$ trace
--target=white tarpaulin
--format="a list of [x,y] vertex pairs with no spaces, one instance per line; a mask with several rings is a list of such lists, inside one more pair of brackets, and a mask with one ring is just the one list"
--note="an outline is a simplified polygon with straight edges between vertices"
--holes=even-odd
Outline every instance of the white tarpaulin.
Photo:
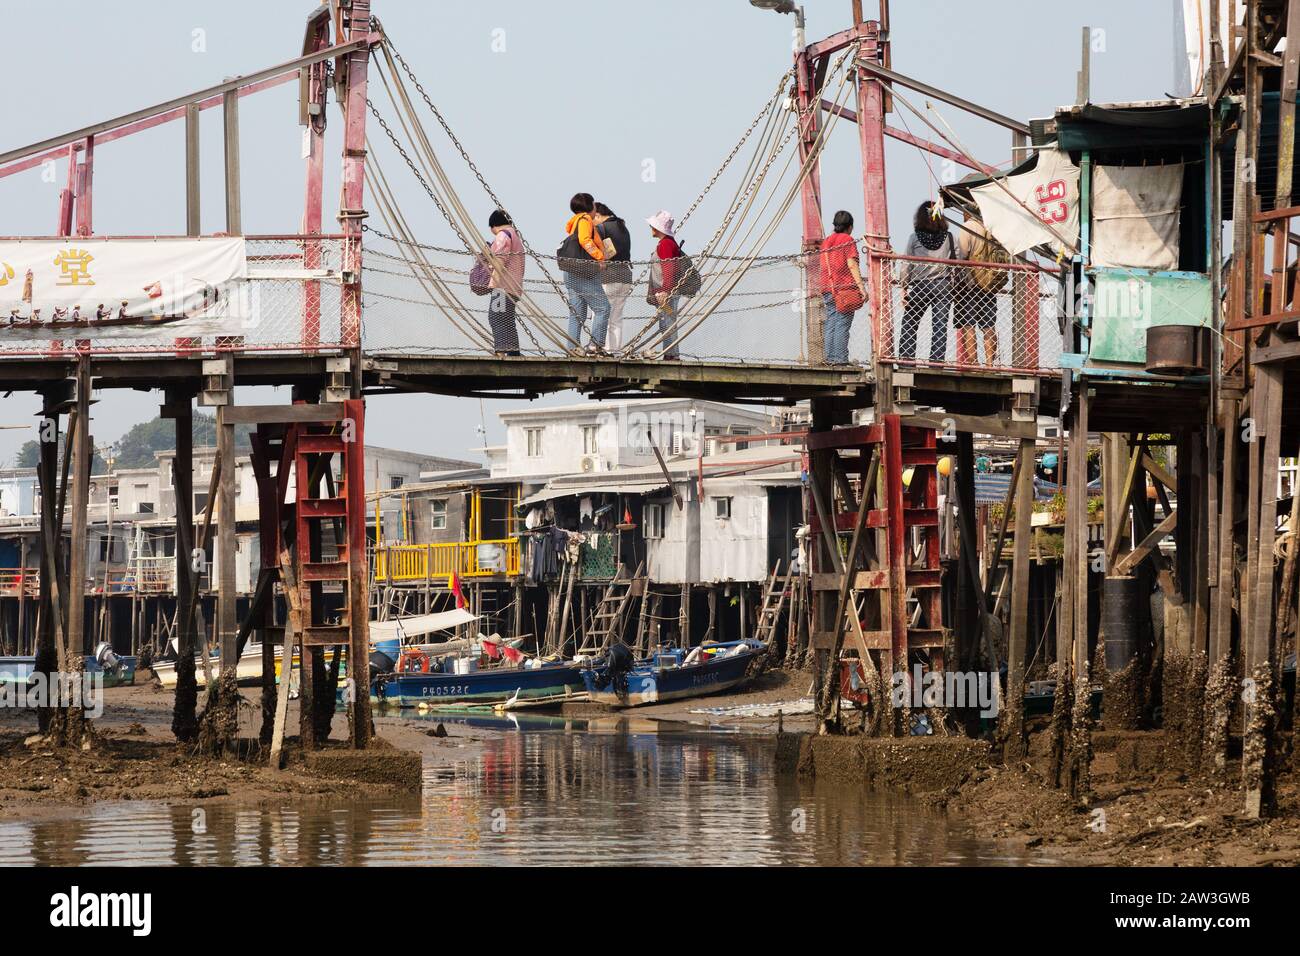
[[445,630],[477,620],[477,616],[465,609],[460,608],[453,610],[430,614],[413,616],[389,621],[369,623],[369,636],[371,641],[414,637]]
[[[1175,7],[1181,6],[1181,17],[1176,15],[1180,12],[1175,9],[1175,96],[1188,96],[1205,93],[1204,76],[1210,56],[1210,17],[1216,8],[1220,16],[1219,37],[1234,38],[1234,27],[1245,23],[1245,0],[1214,1],[1210,0],[1176,0]],[[1236,46],[1236,39],[1226,39],[1221,44],[1221,63],[1226,66]],[[1285,44],[1284,38],[1272,52],[1277,53]],[[1180,19],[1182,32],[1178,33]]]
[[1079,169],[1070,160],[1068,153],[1053,149],[1040,150],[1035,168],[1024,173],[1005,177],[998,183],[989,183],[970,190],[979,207],[981,218],[992,235],[1014,256],[1038,245],[1046,244],[1058,251],[1062,248],[1062,239],[1071,246],[1077,246],[1079,234]]
[[[244,311],[231,303],[239,297],[234,284],[248,278],[245,240],[241,237],[142,239],[65,238],[0,241],[0,318],[4,341],[81,337],[99,339],[137,337],[148,322],[185,316],[176,329],[177,335],[241,331],[230,326]],[[52,323],[74,323],[83,323],[87,330],[47,328]],[[192,326],[192,319],[219,319],[212,328]],[[117,324],[121,317],[142,320],[134,324]],[[97,329],[98,318],[111,320]]]
[[1173,271],[1178,266],[1180,209],[1184,172],[1182,163],[1150,166],[1095,166],[1092,181],[1092,230],[1090,236],[1090,263],[1097,267],[1123,267]]

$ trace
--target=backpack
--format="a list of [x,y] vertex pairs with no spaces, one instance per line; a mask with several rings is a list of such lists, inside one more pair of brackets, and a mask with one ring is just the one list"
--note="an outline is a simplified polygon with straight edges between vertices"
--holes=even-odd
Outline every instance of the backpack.
[[[970,254],[970,261],[998,264],[1008,264],[1011,260],[1004,247],[990,236],[986,235],[978,238]],[[972,268],[970,275],[975,285],[984,292],[995,293],[1000,291],[1006,286],[1010,273],[1005,269],[983,268]]]
[[[584,249],[578,239],[579,223],[575,223],[573,231],[567,235],[565,239],[557,249],[556,254],[557,264],[561,271],[587,277],[594,274],[589,264],[595,261],[591,255]],[[592,229],[595,234],[596,229],[593,221]]]
[[693,263],[692,259],[685,253],[681,243],[677,243],[681,255],[677,261],[682,271],[681,277],[677,281],[674,289],[675,293],[691,298],[698,294],[702,287],[702,278]]

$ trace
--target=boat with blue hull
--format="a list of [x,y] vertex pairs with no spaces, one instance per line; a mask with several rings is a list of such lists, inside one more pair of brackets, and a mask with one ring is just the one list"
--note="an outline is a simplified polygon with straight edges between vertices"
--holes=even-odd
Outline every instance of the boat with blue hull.
[[720,693],[741,686],[757,674],[767,646],[753,639],[700,646],[688,652],[678,649],[662,650],[643,660],[621,664],[617,653],[612,653],[581,673],[591,701],[614,707],[632,707]]
[[390,706],[413,707],[421,704],[482,703],[487,704],[499,702],[515,696],[521,698],[546,697],[583,689],[583,680],[581,666],[554,661],[537,667],[507,666],[473,670],[466,673],[403,671],[377,675],[372,682],[372,701]]
[[[94,655],[85,655],[84,671],[90,675],[102,674],[104,687],[109,688],[134,684],[137,664],[137,658],[133,656],[113,656],[107,664],[103,663]],[[0,683],[28,683],[35,672],[35,656],[6,656],[0,658]]]

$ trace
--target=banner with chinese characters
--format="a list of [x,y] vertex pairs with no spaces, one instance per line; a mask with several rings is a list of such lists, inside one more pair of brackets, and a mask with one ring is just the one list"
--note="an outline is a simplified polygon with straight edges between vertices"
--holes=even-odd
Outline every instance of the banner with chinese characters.
[[127,239],[70,237],[0,241],[0,328],[10,333],[78,335],[84,326],[86,336],[114,338],[146,326],[204,318],[227,321],[233,316],[225,301],[236,296],[237,283],[248,277],[245,241],[242,237],[200,238]]

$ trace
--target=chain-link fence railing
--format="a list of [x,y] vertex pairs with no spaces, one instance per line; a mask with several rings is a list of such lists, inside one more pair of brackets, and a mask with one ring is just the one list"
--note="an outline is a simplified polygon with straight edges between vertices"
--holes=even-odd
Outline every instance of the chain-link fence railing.
[[1029,373],[1059,369],[1062,346],[1058,279],[1029,265],[958,261],[879,254],[871,258],[882,302],[874,312],[875,336],[880,357],[904,364],[988,369]]
[[[554,256],[525,256],[523,277],[509,295],[483,288],[484,273],[475,274],[476,258],[463,251],[390,239],[367,231],[363,288],[363,342],[365,350],[380,353],[458,355],[506,353],[540,356],[608,354],[620,357],[745,364],[802,364],[822,362],[825,311],[814,281],[810,298],[803,255],[744,258],[698,255],[690,261],[699,280],[686,274],[686,259],[609,263],[602,269],[587,261],[565,271]],[[848,361],[862,364],[871,358],[867,309],[856,314],[848,332]],[[512,281],[503,275],[499,287]]]
[[0,321],[0,356],[52,357],[80,353],[100,354],[189,355],[232,350],[304,352],[338,349],[343,343],[341,328],[341,280],[344,263],[344,243],[358,240],[339,237],[280,236],[246,238],[247,278],[215,286],[184,305],[184,314],[124,314],[107,305],[101,322],[99,304],[89,300],[74,320],[71,315],[52,320],[48,309],[42,321],[27,315],[11,316],[8,322]]

